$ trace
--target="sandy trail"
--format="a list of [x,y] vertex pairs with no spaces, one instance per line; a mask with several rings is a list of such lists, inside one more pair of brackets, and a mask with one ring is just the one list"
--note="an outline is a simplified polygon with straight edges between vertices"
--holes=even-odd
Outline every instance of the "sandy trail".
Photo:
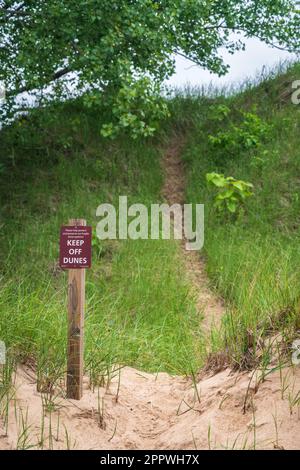
[[[8,422],[0,421],[0,449],[30,448],[35,449],[145,449],[247,449],[300,449],[300,398],[296,396],[300,389],[300,367],[286,368],[281,375],[277,371],[269,375],[257,388],[258,378],[251,379],[252,373],[233,372],[227,369],[214,375],[204,375],[195,386],[189,378],[170,376],[166,373],[150,374],[127,367],[121,369],[107,386],[92,391],[86,377],[84,383],[84,396],[79,402],[65,399],[63,388],[48,396],[37,392],[35,372],[27,366],[17,368],[15,379],[15,392],[8,409]],[[182,244],[182,252],[195,294],[200,313],[204,314],[206,328],[219,321],[224,309],[223,302],[210,292],[202,261],[197,252],[187,252]],[[164,197],[170,203],[176,202],[183,203],[185,179],[180,154],[184,139],[175,137],[165,154],[164,165],[166,180],[163,190]]]
[[[224,304],[221,298],[214,294],[209,286],[208,279],[205,270],[205,263],[199,251],[187,250],[186,245],[187,240],[183,240],[181,244],[184,263],[186,268],[186,272],[192,287],[192,292],[196,300],[196,305],[200,315],[203,316],[203,324],[204,330],[208,333],[212,325],[219,326],[221,318],[225,310]],[[186,181],[184,167],[181,157],[182,149],[184,145],[184,137],[180,135],[176,135],[172,140],[164,154],[163,162],[163,168],[165,176],[164,185],[162,191],[162,195],[169,205],[176,204],[184,205]]]

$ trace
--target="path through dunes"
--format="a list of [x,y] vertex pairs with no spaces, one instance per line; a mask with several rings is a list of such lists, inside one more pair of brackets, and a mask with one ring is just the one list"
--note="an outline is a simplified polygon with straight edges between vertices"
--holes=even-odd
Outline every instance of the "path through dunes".
[[[300,370],[288,368],[269,374],[264,382],[260,381],[260,371],[253,379],[253,372],[233,372],[228,368],[216,374],[204,374],[195,384],[191,378],[169,375],[165,373],[152,374],[126,367],[116,370],[111,381],[104,386],[91,390],[88,377],[85,377],[83,398],[80,402],[64,399],[63,388],[56,387],[54,393],[37,393],[36,370],[27,366],[21,366],[17,369],[10,405],[0,425],[0,449],[68,449],[190,449],[275,449],[299,449],[300,424],[296,392],[300,386]],[[196,297],[199,316],[203,314],[204,331],[208,334],[211,324],[219,324],[224,308],[222,301],[211,292],[199,252],[187,251],[183,242],[181,248],[188,276],[191,281],[193,293]],[[185,174],[180,155],[184,142],[181,136],[173,138],[165,153],[163,163],[165,174],[165,182],[162,193],[168,203],[184,203]]]
[[[192,287],[192,292],[196,299],[196,303],[199,314],[203,316],[203,325],[206,333],[209,333],[210,328],[213,324],[219,326],[221,317],[225,310],[222,299],[212,292],[209,287],[208,279],[206,275],[204,262],[199,251],[186,249],[186,240],[183,240],[181,245],[183,258],[186,269],[187,275]],[[162,193],[169,205],[176,204],[185,204],[185,175],[184,166],[181,157],[181,152],[184,145],[184,136],[180,135],[174,135],[164,154],[163,163],[163,167],[165,178]]]

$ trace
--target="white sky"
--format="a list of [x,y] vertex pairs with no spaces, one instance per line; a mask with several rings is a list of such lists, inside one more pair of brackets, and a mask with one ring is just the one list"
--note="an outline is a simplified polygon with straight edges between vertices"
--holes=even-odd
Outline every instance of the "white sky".
[[257,72],[261,72],[264,66],[268,68],[273,66],[282,61],[295,58],[292,54],[269,47],[257,39],[250,39],[245,40],[246,46],[246,50],[237,52],[232,56],[225,51],[223,55],[225,62],[231,66],[228,74],[222,77],[212,74],[198,66],[194,66],[193,63],[179,56],[176,59],[176,74],[171,77],[166,83],[173,86],[180,87],[188,83],[192,85],[207,85],[211,82],[216,85],[230,84],[238,82],[246,78],[255,76]]

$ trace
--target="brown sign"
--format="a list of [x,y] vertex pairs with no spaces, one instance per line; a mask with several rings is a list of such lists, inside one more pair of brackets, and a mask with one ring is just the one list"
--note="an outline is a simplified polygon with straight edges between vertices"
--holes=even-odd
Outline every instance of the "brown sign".
[[70,269],[91,268],[91,251],[92,229],[90,226],[62,226],[60,234],[60,267],[64,269]]

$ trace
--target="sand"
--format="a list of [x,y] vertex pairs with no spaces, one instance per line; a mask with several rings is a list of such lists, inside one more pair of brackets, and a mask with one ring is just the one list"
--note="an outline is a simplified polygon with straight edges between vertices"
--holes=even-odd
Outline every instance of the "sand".
[[[41,394],[36,391],[36,381],[31,370],[23,366],[18,368],[15,384],[15,397],[10,404],[8,426],[6,435],[3,421],[0,426],[0,449],[32,448],[69,449],[140,449],[144,450],[159,449],[175,450],[182,449],[196,450],[195,449],[300,449],[300,419],[299,404],[291,408],[290,403],[300,389],[300,367],[284,369],[283,375],[288,377],[289,387],[281,398],[282,385],[279,372],[271,373],[256,391],[254,378],[251,383],[245,414],[243,408],[251,374],[247,373],[233,372],[228,369],[211,376],[205,375],[197,384],[197,392],[190,378],[173,377],[161,372],[157,375],[145,373],[126,367],[121,370],[120,381],[117,373],[107,388],[101,388],[94,391],[90,389],[86,377],[83,398],[79,401],[67,400],[60,391],[54,401],[55,405],[53,410],[43,411]],[[43,435],[43,445],[41,445],[41,435]]]

